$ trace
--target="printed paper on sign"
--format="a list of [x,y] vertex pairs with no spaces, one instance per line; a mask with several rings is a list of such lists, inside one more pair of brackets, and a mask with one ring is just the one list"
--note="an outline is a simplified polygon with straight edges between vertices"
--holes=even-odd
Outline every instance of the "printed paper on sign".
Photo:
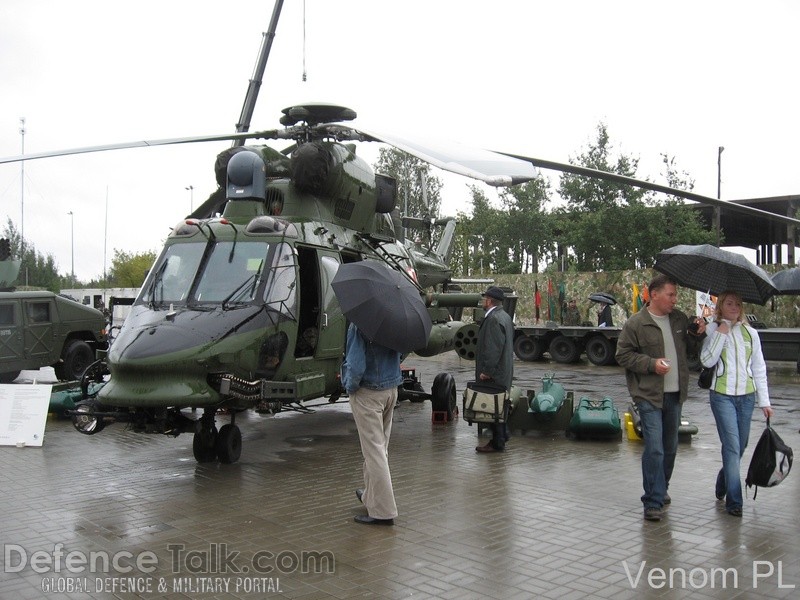
[[9,445],[21,448],[28,446],[42,446],[50,398],[53,385],[7,385],[0,385],[0,445]]

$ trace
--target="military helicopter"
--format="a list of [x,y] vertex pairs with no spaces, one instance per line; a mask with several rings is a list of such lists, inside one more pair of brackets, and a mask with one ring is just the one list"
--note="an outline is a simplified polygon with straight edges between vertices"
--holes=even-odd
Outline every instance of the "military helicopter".
[[[426,302],[433,326],[427,345],[414,351],[424,357],[455,349],[466,358],[474,351],[476,325],[460,321],[462,309],[479,306],[480,294],[461,294],[447,262],[456,222],[450,218],[429,222],[400,218],[396,209],[396,181],[376,173],[356,152],[356,142],[385,142],[443,169],[502,187],[532,180],[540,167],[605,179],[746,212],[759,211],[664,186],[591,169],[527,157],[467,148],[427,146],[395,136],[370,132],[344,124],[357,116],[354,110],[335,105],[309,103],[284,108],[279,130],[154,141],[79,149],[0,159],[0,163],[138,146],[234,139],[288,140],[292,144],[282,152],[265,145],[236,146],[219,153],[215,166],[219,189],[191,215],[175,224],[104,361],[93,364],[84,375],[83,387],[110,372],[110,378],[96,395],[78,404],[72,418],[77,431],[95,435],[111,422],[126,422],[134,431],[174,435],[193,432],[193,454],[198,462],[235,462],[240,457],[242,441],[235,415],[246,409],[274,412],[323,396],[335,403],[342,391],[338,375],[344,349],[346,321],[330,285],[340,264],[363,260],[381,260],[416,284]],[[443,372],[435,378],[429,396],[412,377],[402,389],[407,398],[431,398],[434,410],[452,414],[456,401],[455,381]],[[436,248],[419,247],[403,238],[402,225],[441,228]],[[231,420],[217,430],[216,418],[224,410]],[[203,409],[198,419],[188,409]]]
[[[424,248],[403,239],[401,220],[396,210],[396,181],[375,173],[348,142],[383,139],[341,124],[357,116],[351,109],[327,104],[305,104],[284,109],[279,130],[226,137],[290,140],[293,145],[282,153],[266,145],[232,147],[217,156],[218,192],[173,228],[105,359],[85,372],[83,385],[103,377],[106,367],[111,377],[96,396],[78,404],[72,421],[79,433],[97,434],[110,422],[127,422],[135,431],[170,434],[194,432],[193,451],[197,461],[235,462],[241,453],[241,434],[235,422],[237,412],[247,409],[276,412],[290,405],[325,396],[334,402],[342,392],[338,376],[344,349],[346,322],[330,285],[340,263],[379,259],[406,275],[419,289],[429,307],[433,328],[427,345],[414,351],[425,357],[453,349],[461,323],[458,308],[479,306],[480,295],[454,292],[448,258],[455,225],[453,218],[430,222],[406,220],[405,225],[442,228],[436,248]],[[528,163],[488,152],[468,151],[449,168],[496,184],[524,181],[535,176],[535,169]],[[457,400],[453,377],[443,373],[435,380],[431,395],[435,407],[451,414]],[[230,422],[216,430],[215,416],[223,409],[231,415]],[[426,396],[416,380],[406,386],[407,396]],[[189,407],[204,411],[196,420],[185,414]]]

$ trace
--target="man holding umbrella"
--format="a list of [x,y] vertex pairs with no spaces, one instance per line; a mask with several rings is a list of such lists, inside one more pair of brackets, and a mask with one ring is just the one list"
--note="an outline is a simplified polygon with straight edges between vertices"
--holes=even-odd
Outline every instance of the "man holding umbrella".
[[348,394],[352,413],[357,427],[363,458],[364,488],[356,490],[356,496],[367,508],[368,514],[354,516],[357,523],[372,525],[393,525],[397,512],[388,460],[388,448],[398,387],[403,381],[400,366],[401,354],[426,347],[432,324],[418,287],[398,271],[377,260],[363,260],[340,265],[331,284],[344,314],[351,322],[347,334],[345,358],[341,368],[341,384]]
[[353,518],[357,523],[376,525],[392,525],[397,512],[388,460],[388,450],[394,408],[397,398],[397,388],[403,381],[400,368],[400,353],[368,340],[352,322],[348,328],[345,360],[342,366],[342,384],[349,395],[349,401],[358,432],[364,462],[363,469],[365,488],[356,490],[357,497],[367,508],[368,515],[357,515]]
[[687,398],[689,373],[687,358],[687,346],[696,346],[705,334],[705,320],[696,319],[697,327],[689,327],[689,320],[685,314],[674,309],[677,302],[677,287],[673,279],[663,274],[655,275],[648,287],[650,302],[646,309],[635,313],[625,322],[617,344],[616,358],[619,365],[625,368],[628,389],[640,415],[644,445],[642,460],[644,519],[652,521],[661,521],[663,506],[671,503],[668,491],[677,451],[682,404]]

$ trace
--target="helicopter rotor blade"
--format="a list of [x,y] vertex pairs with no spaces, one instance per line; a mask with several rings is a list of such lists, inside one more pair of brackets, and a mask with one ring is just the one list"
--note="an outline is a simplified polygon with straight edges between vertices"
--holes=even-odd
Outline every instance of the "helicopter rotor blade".
[[265,139],[275,139],[281,137],[282,129],[256,132],[211,135],[136,141],[113,144],[93,146],[61,150],[27,154],[0,158],[0,164],[28,161],[37,159],[116,150],[133,148],[183,144],[218,141],[241,140],[258,138]]
[[527,161],[532,165],[543,169],[554,170],[630,186],[666,194],[714,206],[755,216],[763,217],[793,225],[800,225],[800,220],[756,208],[706,196],[700,194],[626,176],[581,166],[512,154],[500,152],[500,154],[523,161]]
[[386,143],[437,167],[447,171],[479,180],[496,187],[508,186],[526,182],[537,177],[538,172],[529,160],[486,150],[464,146],[454,143],[445,143],[440,141],[423,143],[406,139],[399,136],[380,133],[359,129],[352,130],[362,136],[363,141],[376,141]]

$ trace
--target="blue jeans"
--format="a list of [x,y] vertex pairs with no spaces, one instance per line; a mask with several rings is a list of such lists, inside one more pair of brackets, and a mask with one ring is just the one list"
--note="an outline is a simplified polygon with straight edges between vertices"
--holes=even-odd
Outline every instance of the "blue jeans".
[[644,450],[641,458],[644,494],[641,499],[645,508],[662,508],[674,466],[678,445],[679,430],[681,418],[681,406],[678,392],[664,394],[661,410],[645,400],[637,404],[644,441]]
[[752,415],[755,404],[755,394],[750,394],[734,396],[718,393],[712,390],[709,395],[711,409],[714,416],[721,444],[721,450],[723,465],[718,474],[715,491],[718,498],[726,494],[726,510],[741,508],[743,504],[741,478],[741,460],[748,442]]

